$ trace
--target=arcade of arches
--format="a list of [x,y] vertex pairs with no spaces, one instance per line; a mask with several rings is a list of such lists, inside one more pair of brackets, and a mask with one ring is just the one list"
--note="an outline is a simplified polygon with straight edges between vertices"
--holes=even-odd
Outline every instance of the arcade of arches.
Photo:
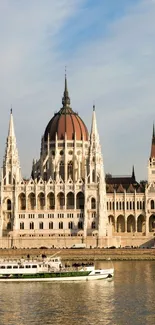
[[[145,234],[147,225],[146,224],[146,219],[141,213],[136,219],[134,215],[130,215],[125,219],[126,218],[122,215],[120,215],[116,218],[115,219],[113,215],[109,215],[108,218],[109,224],[111,225],[112,229],[112,233],[126,233],[124,232],[131,233],[140,233]],[[147,222],[148,222],[148,231],[151,232],[155,232],[155,216],[153,213],[149,218]]]

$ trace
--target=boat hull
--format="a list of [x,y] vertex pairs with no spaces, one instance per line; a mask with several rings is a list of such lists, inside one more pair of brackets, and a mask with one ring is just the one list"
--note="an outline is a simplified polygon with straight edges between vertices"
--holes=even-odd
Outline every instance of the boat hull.
[[86,275],[68,276],[64,276],[58,275],[60,276],[55,276],[48,274],[48,277],[39,277],[37,273],[36,278],[33,274],[33,277],[13,277],[9,276],[5,277],[0,277],[0,282],[59,282],[78,281],[88,281],[97,280],[108,279],[112,279],[114,275],[114,271],[113,270],[109,270],[109,272],[105,272],[102,274]]

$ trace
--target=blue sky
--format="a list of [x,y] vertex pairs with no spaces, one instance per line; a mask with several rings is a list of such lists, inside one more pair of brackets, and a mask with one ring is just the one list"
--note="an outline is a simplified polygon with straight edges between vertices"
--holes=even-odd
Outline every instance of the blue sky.
[[41,137],[49,120],[61,106],[61,101],[64,85],[64,68],[67,64],[68,83],[72,107],[83,119],[90,131],[92,107],[95,101],[98,126],[105,167],[105,172],[109,172],[115,175],[121,175],[130,174],[134,164],[138,180],[147,178],[147,165],[150,152],[152,130],[152,126],[155,119],[155,70],[154,66],[155,58],[155,0],[149,0],[29,0],[25,1],[11,0],[0,0],[0,42],[1,46],[0,57],[0,110],[1,114],[0,125],[0,160],[2,164],[8,128],[10,109],[12,103],[17,141],[23,176],[28,177],[31,172],[32,158],[39,158]]

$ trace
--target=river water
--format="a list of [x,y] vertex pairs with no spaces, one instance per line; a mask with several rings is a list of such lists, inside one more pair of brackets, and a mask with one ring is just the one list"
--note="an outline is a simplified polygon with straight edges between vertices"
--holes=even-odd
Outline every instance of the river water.
[[[115,276],[113,281],[109,282],[105,280],[76,283],[73,282],[67,283],[0,283],[0,325],[49,325],[90,325],[96,325],[100,324],[105,325],[155,325],[155,261],[123,261],[121,262],[114,262],[115,272]],[[97,267],[102,267],[104,262],[97,262]]]

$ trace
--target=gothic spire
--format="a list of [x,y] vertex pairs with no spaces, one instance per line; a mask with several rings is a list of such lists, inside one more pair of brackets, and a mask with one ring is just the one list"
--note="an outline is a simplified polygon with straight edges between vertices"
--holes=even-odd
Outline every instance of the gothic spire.
[[134,166],[133,164],[132,173],[132,177],[134,181],[136,180],[135,177],[135,173]]
[[12,184],[16,181],[19,181],[21,177],[20,163],[19,159],[17,146],[16,143],[16,138],[14,128],[13,116],[12,112],[12,108],[11,107],[10,116],[9,127],[8,131],[8,135],[6,145],[5,154],[3,164],[3,176],[5,179],[6,184]]
[[64,94],[62,100],[63,107],[71,106],[70,105],[70,100],[67,84],[67,77],[65,72],[65,83]]
[[95,109],[95,105],[93,105],[93,111],[92,118],[91,131],[90,135],[91,139],[99,140],[99,136],[97,127],[96,114]]
[[13,137],[11,138],[15,137],[14,124],[12,110],[12,109],[11,107],[10,114],[10,120],[9,124],[8,137]]
[[154,158],[153,157],[155,158],[155,133],[154,122],[153,124],[153,128],[152,139],[151,152],[150,158]]

